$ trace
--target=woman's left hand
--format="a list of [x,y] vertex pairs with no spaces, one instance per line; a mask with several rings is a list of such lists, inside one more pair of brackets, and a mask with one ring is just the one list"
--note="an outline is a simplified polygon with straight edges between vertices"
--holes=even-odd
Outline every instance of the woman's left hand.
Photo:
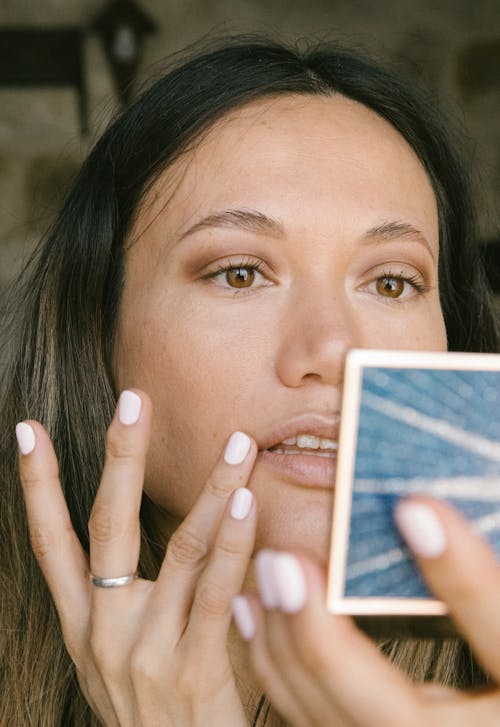
[[[296,727],[441,727],[497,727],[500,723],[500,689],[495,687],[467,692],[438,686],[413,684],[379,652],[374,643],[356,627],[350,617],[330,615],[326,609],[326,573],[318,564],[305,556],[263,551],[256,557],[260,599],[254,594],[235,598],[234,613],[242,635],[249,641],[251,660],[256,676],[277,709],[290,724]],[[454,509],[440,501],[419,497],[399,503],[395,517],[426,581],[436,597],[446,602],[457,629],[470,644],[477,660],[494,684],[500,684],[500,567],[493,552]]]

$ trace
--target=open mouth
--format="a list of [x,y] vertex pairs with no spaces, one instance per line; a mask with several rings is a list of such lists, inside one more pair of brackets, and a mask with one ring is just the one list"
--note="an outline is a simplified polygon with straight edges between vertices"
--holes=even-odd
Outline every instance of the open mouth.
[[278,424],[260,439],[260,461],[273,470],[274,476],[297,485],[330,489],[334,487],[336,469],[340,422],[339,412],[321,412],[317,411],[300,414]]

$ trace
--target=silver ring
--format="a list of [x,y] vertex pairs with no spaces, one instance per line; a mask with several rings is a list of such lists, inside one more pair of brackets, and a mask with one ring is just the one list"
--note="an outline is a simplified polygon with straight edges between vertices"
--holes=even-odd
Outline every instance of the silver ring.
[[112,577],[104,578],[96,576],[91,573],[89,575],[90,580],[92,584],[97,587],[104,588],[114,588],[123,586],[127,585],[136,580],[138,576],[138,572],[118,577]]

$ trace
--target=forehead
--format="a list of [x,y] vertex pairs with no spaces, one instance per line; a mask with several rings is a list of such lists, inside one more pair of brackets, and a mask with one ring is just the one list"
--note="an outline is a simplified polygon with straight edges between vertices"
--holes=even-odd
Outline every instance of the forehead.
[[329,96],[289,95],[266,98],[248,104],[225,115],[196,144],[161,175],[140,209],[141,227],[161,218],[174,235],[199,217],[214,210],[249,206],[275,217],[289,217],[292,212],[326,220],[331,213],[351,223],[362,207],[364,213],[406,220],[426,228],[423,232],[431,239],[438,239],[436,202],[430,181],[417,155],[395,128],[372,110],[357,102],[338,94]]

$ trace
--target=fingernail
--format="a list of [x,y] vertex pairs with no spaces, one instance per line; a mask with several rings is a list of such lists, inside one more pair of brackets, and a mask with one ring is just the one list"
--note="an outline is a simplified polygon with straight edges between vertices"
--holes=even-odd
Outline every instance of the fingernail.
[[16,425],[16,436],[19,449],[24,456],[32,452],[35,446],[35,436],[33,428],[28,424],[24,422],[21,422]]
[[232,599],[232,610],[235,623],[242,638],[247,641],[252,639],[255,634],[255,622],[251,608],[247,598],[243,596],[237,596]]
[[278,595],[276,590],[273,565],[275,553],[269,549],[263,549],[257,555],[255,561],[255,569],[259,593],[263,606],[268,609],[272,609],[278,607],[279,603]]
[[429,558],[436,558],[443,554],[447,546],[446,534],[438,517],[432,509],[423,503],[411,502],[399,502],[395,510],[394,517],[397,525],[411,550],[418,556]]
[[121,393],[119,398],[118,409],[118,417],[120,422],[125,425],[130,425],[135,424],[138,420],[140,415],[142,403],[140,397],[133,392],[126,390]]
[[252,493],[247,488],[243,487],[237,489],[233,494],[230,513],[232,517],[238,520],[242,520],[248,516],[252,505],[253,499]]
[[274,558],[273,565],[277,593],[279,600],[279,604],[282,610],[287,613],[295,613],[301,610],[305,604],[307,597],[307,589],[306,582],[302,568],[296,557],[287,553],[277,553]]
[[242,432],[237,431],[232,433],[232,434],[228,441],[224,455],[224,460],[229,464],[240,464],[245,458],[249,451],[251,445],[251,441],[247,435]]

